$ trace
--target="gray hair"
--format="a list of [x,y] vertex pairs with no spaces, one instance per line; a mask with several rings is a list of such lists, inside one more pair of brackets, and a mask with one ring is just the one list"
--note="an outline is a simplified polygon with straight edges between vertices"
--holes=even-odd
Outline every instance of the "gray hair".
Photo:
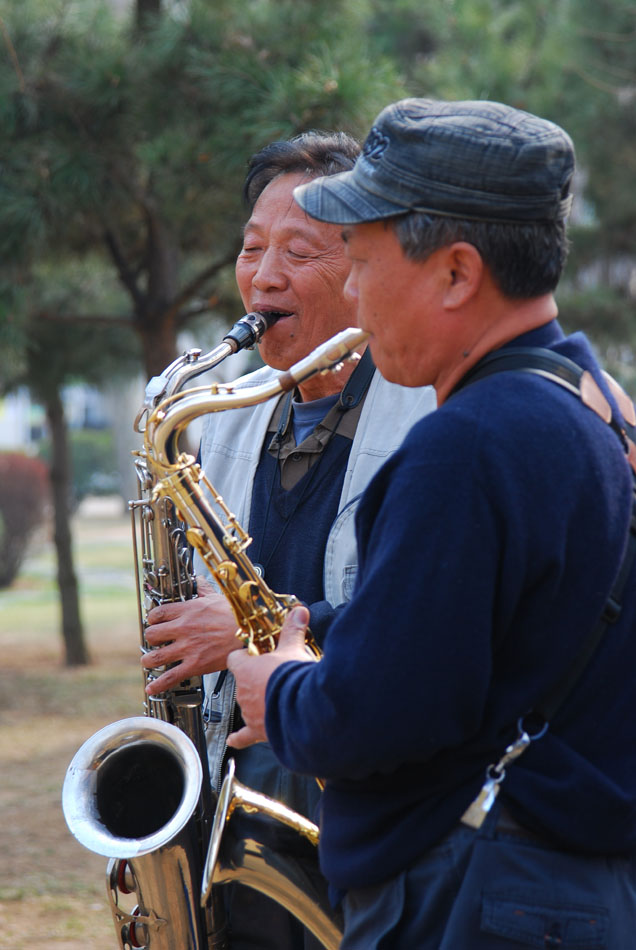
[[565,265],[569,248],[564,220],[520,223],[469,220],[413,211],[389,219],[406,257],[413,260],[426,260],[435,250],[459,241],[469,242],[477,249],[502,293],[512,298],[530,298],[552,292],[556,288]]
[[309,131],[300,134],[289,140],[275,141],[254,154],[250,160],[242,194],[251,212],[258,198],[267,185],[279,175],[290,173],[302,173],[314,178],[331,175],[351,169],[360,153],[360,143],[346,132],[329,132]]

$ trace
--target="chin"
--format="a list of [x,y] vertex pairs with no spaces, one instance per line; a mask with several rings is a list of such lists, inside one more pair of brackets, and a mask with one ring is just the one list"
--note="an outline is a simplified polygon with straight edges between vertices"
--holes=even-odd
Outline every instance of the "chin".
[[389,355],[378,347],[374,337],[371,337],[370,346],[375,365],[380,373],[388,382],[410,388],[415,388],[430,384],[429,373],[415,361],[403,352],[399,355]]
[[282,318],[268,330],[258,345],[259,354],[265,363],[272,368],[278,370],[287,370],[307,354],[301,345],[299,332],[293,323],[286,318]]
[[417,374],[409,373],[407,368],[403,366],[390,363],[383,363],[383,361],[374,359],[376,366],[380,373],[388,382],[410,388],[416,388],[427,384],[428,380],[421,379]]
[[261,343],[259,346],[259,353],[265,364],[276,370],[284,371],[289,369],[305,355],[292,352],[291,347],[280,347]]
[[406,385],[403,381],[404,372],[403,368],[386,358],[382,352],[379,352],[373,337],[371,337],[369,345],[374,363],[381,375],[389,382],[402,385]]

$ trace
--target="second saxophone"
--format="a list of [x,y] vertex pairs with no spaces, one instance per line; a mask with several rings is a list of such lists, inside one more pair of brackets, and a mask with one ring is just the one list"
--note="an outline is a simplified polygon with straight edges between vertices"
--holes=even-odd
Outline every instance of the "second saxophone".
[[[213,902],[219,886],[234,880],[263,892],[295,914],[328,950],[337,950],[341,935],[340,923],[331,910],[316,861],[317,827],[301,815],[235,781],[231,762],[217,803],[213,803],[207,771],[207,751],[200,732],[201,683],[198,677],[146,703],[147,716],[117,722],[97,733],[80,748],[68,770],[63,793],[64,814],[74,836],[89,849],[110,857],[107,884],[121,950],[225,950],[228,943]],[[271,591],[246,554],[251,540],[191,455],[179,450],[179,437],[191,422],[203,414],[254,405],[291,389],[314,374],[336,371],[345,359],[355,359],[368,334],[352,327],[331,338],[298,363],[266,384],[236,391],[232,383],[178,391],[185,381],[224,358],[225,342],[194,368],[199,356],[181,358],[156,379],[135,424],[144,435],[144,448],[135,455],[142,492],[142,572],[148,605],[197,594],[190,548],[196,549],[233,609],[241,638],[252,653],[274,650],[283,621],[296,598]],[[263,835],[258,821],[249,837],[238,839],[229,833],[231,815],[238,808],[294,829],[301,843],[292,855],[273,851],[269,834]],[[131,894],[138,902],[129,911],[120,906],[119,896]],[[309,634],[308,650],[320,653]],[[150,804],[158,803],[152,818],[148,824]],[[143,610],[140,602],[143,647]]]

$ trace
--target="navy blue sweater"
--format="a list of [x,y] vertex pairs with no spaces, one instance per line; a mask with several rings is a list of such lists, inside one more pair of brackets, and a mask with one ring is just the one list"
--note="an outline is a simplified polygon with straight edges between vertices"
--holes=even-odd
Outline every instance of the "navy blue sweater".
[[[401,447],[370,483],[358,511],[359,578],[354,598],[339,614],[327,633],[324,657],[320,664],[287,663],[274,672],[267,690],[267,732],[276,755],[287,768],[327,778],[321,813],[321,866],[330,883],[341,890],[378,883],[410,865],[456,824],[483,784],[485,769],[515,736],[515,721],[566,672],[581,640],[599,617],[624,550],[631,503],[631,476],[618,437],[566,390],[534,374],[502,373],[468,386],[414,426]],[[548,732],[508,770],[501,796],[519,820],[570,850],[613,853],[636,850],[636,582],[629,579],[624,609]],[[565,339],[556,321],[509,344],[551,347],[600,375],[589,346],[581,334]]]

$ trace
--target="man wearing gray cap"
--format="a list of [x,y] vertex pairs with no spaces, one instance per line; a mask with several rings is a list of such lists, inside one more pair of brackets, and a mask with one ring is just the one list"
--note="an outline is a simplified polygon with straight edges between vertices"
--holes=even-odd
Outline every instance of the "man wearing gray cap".
[[410,386],[435,385],[439,409],[417,423],[368,486],[357,514],[359,573],[354,597],[328,628],[322,662],[311,663],[301,651],[306,611],[298,607],[287,620],[276,652],[264,657],[230,654],[245,726],[229,740],[236,748],[267,738],[286,767],[326,779],[321,815],[321,866],[345,912],[344,950],[492,950],[529,947],[633,949],[636,930],[636,652],[636,412],[623,391],[602,372],[583,334],[564,336],[553,297],[567,254],[566,224],[575,156],[568,134],[552,123],[499,103],[406,99],[379,114],[353,170],[302,185],[294,196],[310,217],[341,224],[351,270],[346,286],[378,367],[388,380]]

